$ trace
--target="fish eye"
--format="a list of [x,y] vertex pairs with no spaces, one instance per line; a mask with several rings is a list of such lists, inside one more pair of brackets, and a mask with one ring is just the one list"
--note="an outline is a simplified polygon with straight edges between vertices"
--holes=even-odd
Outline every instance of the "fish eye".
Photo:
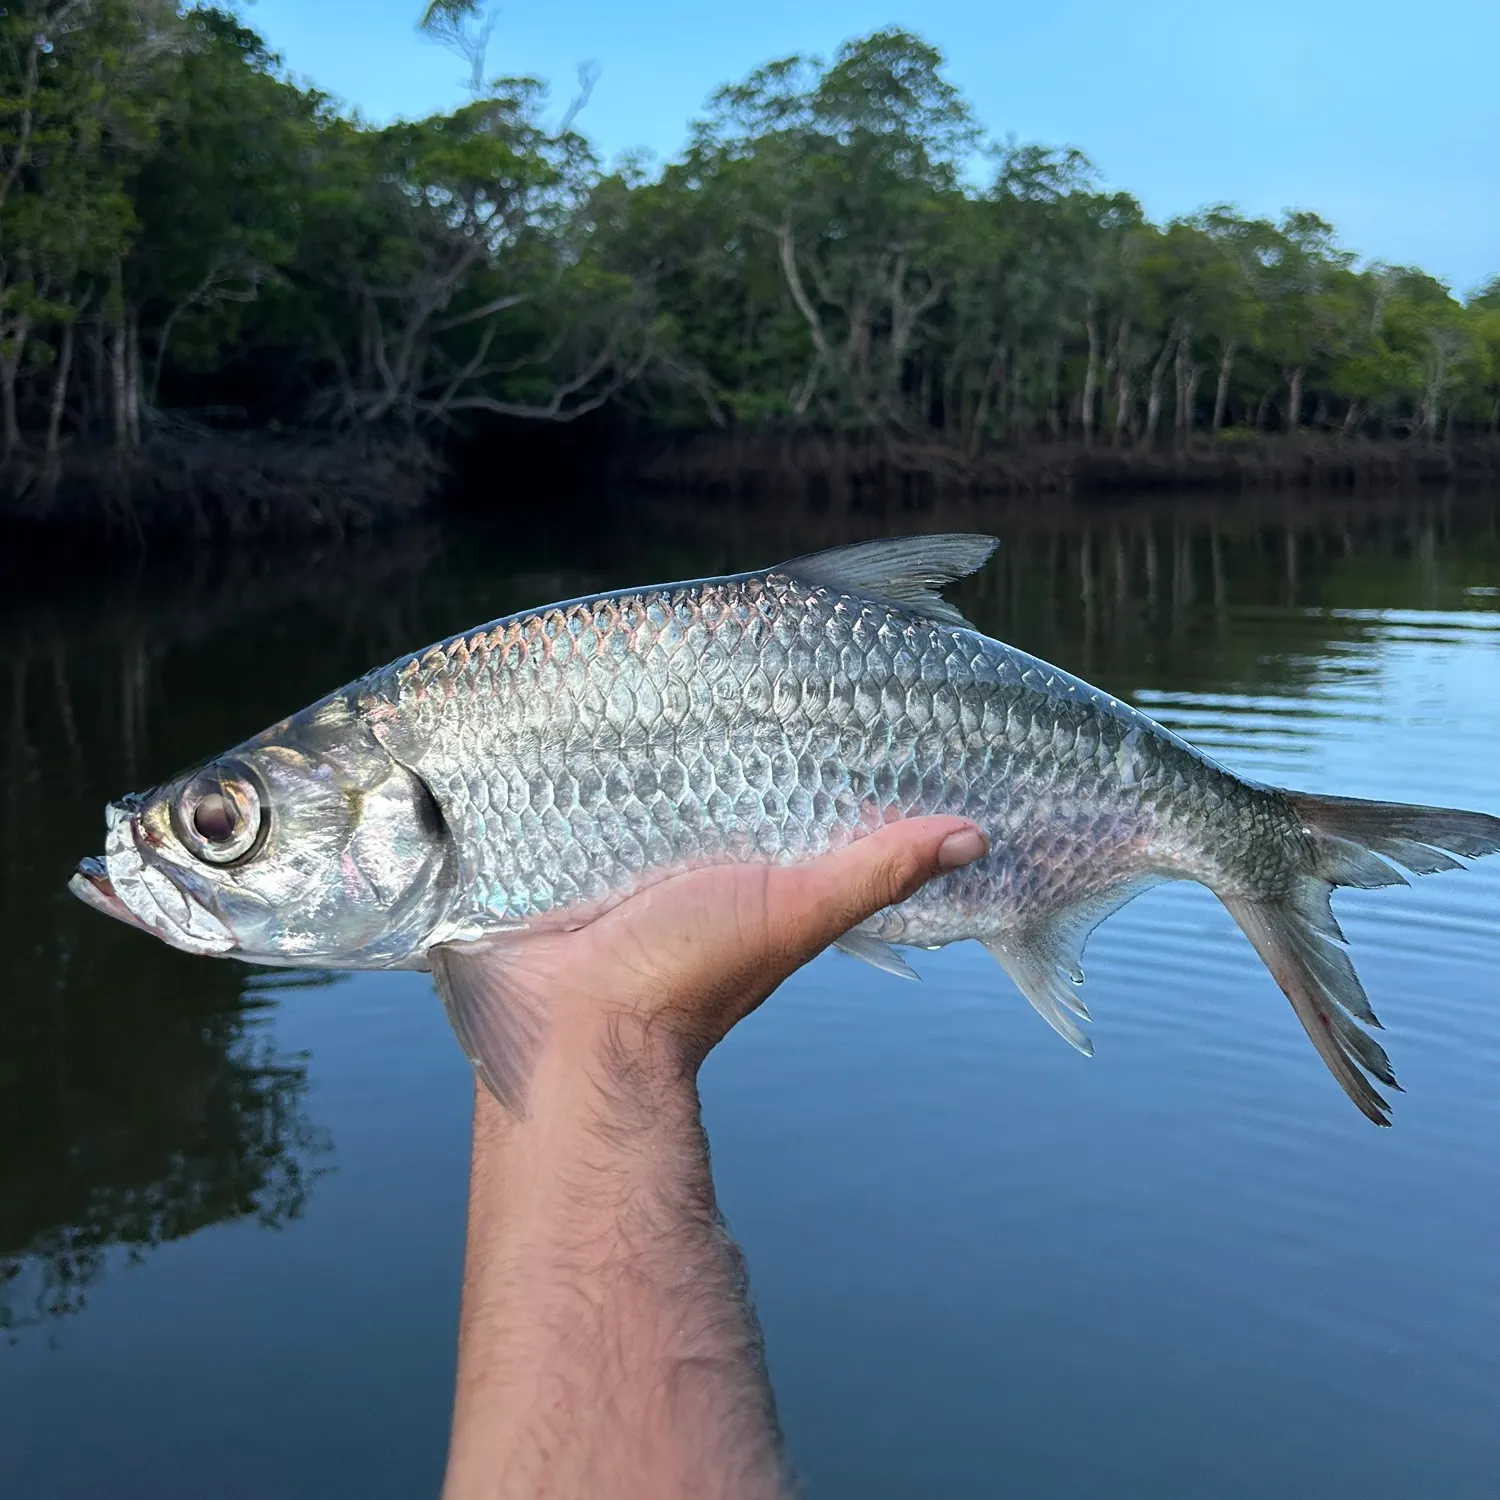
[[224,865],[242,860],[258,848],[267,822],[256,783],[237,767],[215,767],[196,776],[183,791],[176,805],[174,821],[179,838],[194,855],[209,863]]
[[213,844],[225,844],[233,840],[240,821],[239,812],[230,798],[221,793],[210,793],[202,798],[194,809],[192,817],[194,829],[205,842]]

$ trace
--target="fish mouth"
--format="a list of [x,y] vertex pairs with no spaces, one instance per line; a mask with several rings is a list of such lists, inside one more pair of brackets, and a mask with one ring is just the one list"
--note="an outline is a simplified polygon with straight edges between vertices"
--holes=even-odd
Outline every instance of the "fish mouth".
[[69,890],[90,907],[188,952],[210,955],[230,953],[241,946],[235,935],[215,911],[211,892],[190,874],[152,851],[154,841],[141,825],[144,799],[132,796],[110,805],[106,811],[107,835],[105,856],[84,858],[69,882]]
[[96,856],[90,856],[81,860],[68,885],[70,892],[92,908],[140,930],[149,932],[153,930],[130,910],[115,892],[103,859]]

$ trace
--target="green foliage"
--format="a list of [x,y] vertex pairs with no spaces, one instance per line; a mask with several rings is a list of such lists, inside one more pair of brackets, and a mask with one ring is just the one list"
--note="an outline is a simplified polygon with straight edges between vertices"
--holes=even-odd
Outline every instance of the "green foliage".
[[125,266],[125,292],[153,343],[157,370],[171,351],[186,369],[208,369],[244,335],[247,311],[295,252],[301,232],[306,186],[304,165],[317,144],[320,102],[280,82],[272,73],[274,62],[257,35],[221,12],[199,10],[185,17],[177,73],[158,113],[156,145],[135,176],[132,196],[137,228]]
[[[601,184],[612,208],[600,231],[600,254],[634,277],[648,279],[663,314],[678,393],[653,389],[648,406],[670,423],[730,418],[747,425],[922,433],[967,447],[1036,436],[1129,444],[1190,440],[1198,429],[1316,427],[1353,433],[1439,436],[1459,425],[1493,422],[1482,306],[1500,302],[1500,281],[1465,307],[1429,278],[1391,281],[1384,267],[1358,271],[1325,220],[1301,210],[1272,223],[1219,204],[1158,229],[1128,194],[1104,192],[1083,152],[1014,142],[985,148],[963,100],[944,79],[940,53],[909,33],[892,29],[846,44],[830,62],[792,55],[716,92],[686,154],[653,179]],[[988,157],[992,175],[976,188],[975,163]]]
[[106,438],[128,449],[168,415],[402,433],[438,431],[488,414],[565,420],[615,399],[667,426],[875,432],[930,438],[974,452],[989,443],[1037,438],[1129,445],[1295,426],[1433,440],[1500,424],[1500,278],[1463,303],[1420,270],[1356,265],[1324,219],[1296,210],[1271,223],[1221,204],[1157,227],[1128,194],[1106,191],[1080,150],[985,140],[932,45],[895,27],[847,43],[830,59],[786,56],[715,92],[682,157],[653,172],[630,160],[605,173],[572,125],[547,126],[545,88],[534,79],[482,77],[492,12],[472,0],[433,0],[417,27],[469,59],[468,103],[429,118],[372,128],[288,80],[259,37],[228,11],[148,0],[24,0],[0,13],[0,424],[8,457],[43,433],[49,460],[69,438]]
[[[545,89],[533,79],[499,79],[453,112],[373,130],[336,112],[322,96],[288,82],[258,36],[225,11],[128,0],[32,0],[0,16],[0,371],[12,453],[24,428],[47,427],[50,454],[64,429],[130,446],[171,407],[199,417],[341,425],[410,432],[485,412],[566,419],[599,404],[638,373],[653,345],[658,320],[630,278],[594,256],[587,230],[594,161],[582,136],[542,124]],[[459,22],[467,8],[447,6],[428,19]],[[86,357],[70,359],[76,333]]]

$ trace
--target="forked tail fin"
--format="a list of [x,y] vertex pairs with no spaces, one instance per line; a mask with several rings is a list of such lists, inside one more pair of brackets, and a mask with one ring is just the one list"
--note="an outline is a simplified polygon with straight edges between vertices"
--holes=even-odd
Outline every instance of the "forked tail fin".
[[1500,851],[1500,818],[1474,812],[1293,793],[1284,793],[1313,843],[1309,866],[1276,898],[1220,897],[1276,979],[1326,1065],[1358,1108],[1377,1125],[1389,1125],[1389,1105],[1365,1075],[1400,1091],[1385,1051],[1362,1026],[1380,1026],[1345,950],[1343,934],[1331,910],[1330,895],[1337,885],[1370,888],[1407,882],[1395,865],[1417,874],[1463,868],[1454,855],[1476,857]]

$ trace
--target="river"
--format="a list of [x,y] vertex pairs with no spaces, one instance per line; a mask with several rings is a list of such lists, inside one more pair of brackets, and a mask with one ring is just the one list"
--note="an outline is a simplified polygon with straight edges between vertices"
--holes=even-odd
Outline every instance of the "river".
[[[400,1497],[436,1493],[445,1449],[463,1226],[469,1074],[424,974],[282,975],[184,956],[89,912],[63,890],[76,859],[101,847],[105,801],[165,778],[400,651],[522,606],[620,585],[740,569],[858,536],[940,529],[994,530],[1002,551],[954,596],[976,624],[1124,696],[1243,773],[1299,788],[1500,810],[1500,495],[1314,498],[1206,496],[816,507],[632,499],[545,537],[469,520],[296,554],[239,544],[22,585],[0,601],[0,1489],[9,1500],[91,1497]],[[800,973],[709,1060],[702,1082],[722,1206],[746,1253],[788,1441],[813,1500],[1018,1496],[1496,1500],[1500,1481],[1500,858],[1408,889],[1341,893],[1337,904],[1403,1086],[1391,1131],[1372,1129],[1328,1077],[1273,983],[1213,897],[1195,886],[1153,890],[1098,931],[1088,950],[1094,1060],[1063,1046],[975,944],[919,956],[920,988],[829,953]]]

